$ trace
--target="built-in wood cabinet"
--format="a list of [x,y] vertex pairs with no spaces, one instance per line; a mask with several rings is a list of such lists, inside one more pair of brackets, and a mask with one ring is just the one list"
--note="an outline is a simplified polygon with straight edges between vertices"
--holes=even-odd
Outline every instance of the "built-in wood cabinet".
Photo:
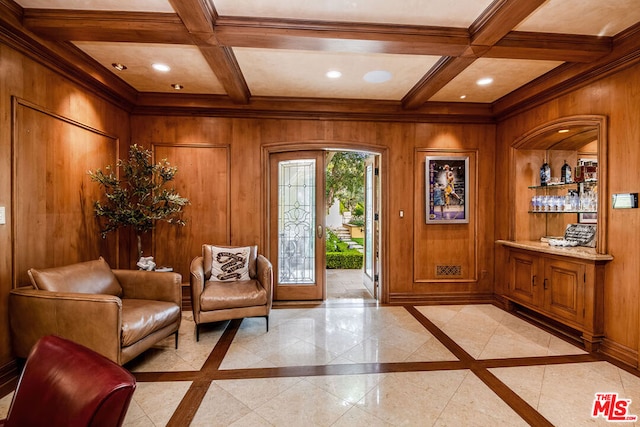
[[515,309],[520,305],[580,332],[586,349],[590,351],[595,350],[603,337],[603,318],[604,266],[612,257],[590,253],[589,249],[561,248],[549,249],[539,242],[518,242],[500,241],[508,250],[508,282],[506,299],[510,302],[510,308]]

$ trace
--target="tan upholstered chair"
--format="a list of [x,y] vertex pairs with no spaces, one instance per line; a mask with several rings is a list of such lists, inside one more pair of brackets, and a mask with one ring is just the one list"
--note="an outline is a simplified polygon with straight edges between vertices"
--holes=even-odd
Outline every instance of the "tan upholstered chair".
[[[269,260],[257,253],[257,246],[250,246],[248,258],[248,276],[247,280],[217,281],[215,275],[212,280],[212,269],[215,246],[205,244],[202,251],[202,255],[193,259],[190,268],[191,301],[194,321],[196,325],[196,339],[199,340],[199,326],[204,323],[249,317],[265,317],[268,332],[268,318],[272,304],[273,286],[273,279],[272,266]],[[239,247],[226,247],[229,251],[233,252]]]
[[9,299],[10,325],[13,349],[16,356],[25,358],[38,339],[47,335],[55,335],[72,340],[101,354],[121,365],[129,361],[158,342],[175,333],[175,346],[178,346],[178,331],[181,320],[181,275],[173,272],[156,272],[136,270],[113,270],[101,259],[48,269],[30,269],[29,274],[33,287],[24,287],[11,290]]

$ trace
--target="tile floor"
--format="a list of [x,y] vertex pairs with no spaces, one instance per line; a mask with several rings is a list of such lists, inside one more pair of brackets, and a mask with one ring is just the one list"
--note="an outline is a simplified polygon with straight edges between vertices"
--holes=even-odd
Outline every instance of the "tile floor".
[[[127,426],[522,426],[640,425],[636,423],[610,423],[602,416],[591,418],[595,393],[618,393],[619,398],[631,399],[628,414],[640,415],[640,377],[614,365],[491,305],[417,306],[379,306],[371,297],[359,298],[354,285],[333,283],[344,293],[310,308],[293,306],[273,309],[270,318],[270,331],[266,332],[264,319],[249,319],[202,326],[200,341],[196,343],[191,313],[183,312],[179,349],[175,350],[170,337],[126,366],[137,376],[138,385],[125,422]],[[0,399],[0,418],[6,413],[11,395]]]

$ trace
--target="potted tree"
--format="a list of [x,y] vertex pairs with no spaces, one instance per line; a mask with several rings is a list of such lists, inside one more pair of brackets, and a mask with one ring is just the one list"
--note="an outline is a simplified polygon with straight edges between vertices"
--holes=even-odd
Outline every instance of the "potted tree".
[[[181,216],[182,209],[189,204],[189,200],[179,195],[174,188],[165,188],[166,184],[173,179],[177,171],[177,167],[173,166],[165,159],[156,164],[151,163],[152,152],[135,144],[130,147],[128,161],[118,160],[115,170],[111,165],[106,166],[104,171],[100,169],[88,172],[89,176],[104,189],[106,201],[94,201],[94,208],[96,216],[102,220],[101,234],[104,239],[107,233],[117,230],[122,227],[130,227],[135,231],[137,240],[137,259],[142,258],[142,247],[141,234],[154,229],[157,220],[184,227],[185,223]],[[121,172],[120,177],[116,172],[118,168]]]

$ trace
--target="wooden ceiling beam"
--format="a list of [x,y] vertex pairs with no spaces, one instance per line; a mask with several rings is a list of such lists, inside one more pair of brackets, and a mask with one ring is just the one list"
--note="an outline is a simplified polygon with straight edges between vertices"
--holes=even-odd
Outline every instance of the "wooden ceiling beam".
[[209,65],[216,75],[221,84],[230,98],[236,103],[249,103],[250,93],[248,86],[240,69],[239,65],[231,48],[218,46],[201,46],[200,50]]
[[226,46],[260,48],[326,51],[343,51],[365,53],[375,53],[459,56],[470,43],[468,30],[460,28],[454,28],[377,24],[323,22],[317,21],[285,19],[243,18],[229,18],[221,17],[216,21],[215,32],[219,43]]
[[612,38],[595,36],[524,32],[511,32],[488,50],[482,57],[564,61],[569,62],[591,62],[610,53],[612,49]]
[[403,108],[410,109],[415,109],[420,107],[430,98],[434,95],[461,72],[474,62],[477,58],[474,56],[463,56],[459,57],[444,57],[433,66],[429,71],[405,96],[401,101]]
[[471,44],[475,45],[492,46],[498,42],[509,33],[522,21],[543,4],[547,0],[495,0],[469,28],[471,36]]
[[236,103],[248,103],[250,98],[250,92],[236,58],[231,48],[222,46],[216,46],[217,42],[214,35],[214,24],[217,18],[217,13],[210,3],[203,0],[169,0],[172,6],[179,16],[187,29],[194,36],[194,40],[199,45],[200,51],[232,101]]
[[70,41],[91,41],[153,43],[186,44],[193,44],[192,36],[188,32],[179,16],[171,13],[155,13],[121,12],[62,10],[25,9],[24,13],[23,24],[29,30],[48,40],[61,42]]
[[217,13],[210,2],[202,0],[169,0],[170,4],[182,21],[189,33],[193,36],[195,41],[199,44],[215,44],[215,39],[213,36],[213,30],[215,22],[217,18]]

